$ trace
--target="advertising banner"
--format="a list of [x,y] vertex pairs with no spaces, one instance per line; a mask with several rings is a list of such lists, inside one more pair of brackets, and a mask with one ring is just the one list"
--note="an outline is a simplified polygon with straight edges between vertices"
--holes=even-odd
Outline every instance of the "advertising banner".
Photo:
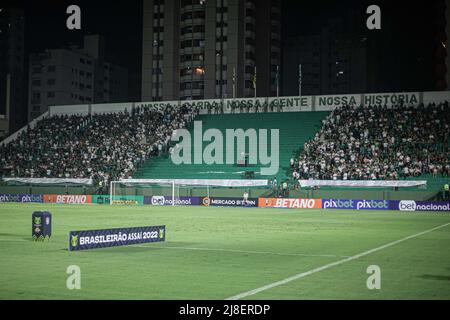
[[433,211],[446,212],[450,212],[450,201],[424,201],[404,200],[398,201],[400,200],[392,200],[390,206],[391,210],[410,211]]
[[344,199],[323,199],[323,209],[341,209],[364,210],[390,210],[390,200],[366,200]]
[[[113,204],[144,204],[144,196],[138,195],[115,195],[114,197]],[[92,203],[101,204],[110,204],[110,195],[92,195]]]
[[390,106],[402,103],[406,105],[412,105],[410,104],[417,105],[420,101],[419,92],[409,92],[405,93],[382,93],[364,94],[363,104],[364,106],[375,105]]
[[87,204],[92,203],[92,196],[90,195],[56,195],[54,194],[50,195],[46,194],[45,196],[44,194],[44,202],[46,203],[67,204]]
[[165,225],[160,226],[135,227],[127,228],[120,228],[96,230],[72,231],[69,234],[69,251],[92,249],[119,246],[130,245],[144,243],[165,241]]
[[258,199],[256,198],[249,198],[245,203],[243,199],[244,198],[236,198],[214,197],[211,198],[207,197],[203,197],[201,200],[201,205],[206,206],[218,206],[239,207],[257,207],[258,205]]
[[[143,204],[147,205],[151,205],[162,206],[173,205],[172,196],[144,196]],[[200,203],[200,197],[175,197],[175,205],[199,205]]]
[[361,104],[361,95],[357,94],[352,95],[331,95],[315,96],[315,111],[326,111],[333,110],[338,107],[345,105],[358,106]]
[[258,206],[261,207],[284,208],[312,209],[318,209],[322,208],[322,199],[316,199],[294,198],[259,198],[258,202]]
[[8,202],[29,203],[43,203],[44,201],[44,197],[43,195],[31,194],[0,194],[0,202]]

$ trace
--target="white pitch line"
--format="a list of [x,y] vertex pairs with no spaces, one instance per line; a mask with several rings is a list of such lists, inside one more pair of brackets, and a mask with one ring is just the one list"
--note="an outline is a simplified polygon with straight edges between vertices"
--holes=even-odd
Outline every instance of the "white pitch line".
[[231,297],[224,299],[227,300],[238,300],[261,292],[296,280],[303,278],[307,276],[318,272],[359,258],[381,250],[386,248],[400,243],[410,239],[418,237],[425,234],[436,230],[444,227],[450,225],[450,222],[431,229],[409,236],[386,244],[364,252],[355,255],[311,270],[306,272],[301,273],[287,278],[283,280],[272,283],[255,289],[241,293]]
[[134,245],[137,247],[142,247],[160,249],[176,249],[183,250],[206,251],[211,251],[226,252],[237,253],[260,254],[274,255],[285,256],[293,256],[316,257],[349,257],[345,256],[326,254],[313,254],[291,253],[286,253],[268,252],[254,251],[238,250],[232,249],[212,248],[190,247],[163,246],[159,247],[154,247],[146,245]]

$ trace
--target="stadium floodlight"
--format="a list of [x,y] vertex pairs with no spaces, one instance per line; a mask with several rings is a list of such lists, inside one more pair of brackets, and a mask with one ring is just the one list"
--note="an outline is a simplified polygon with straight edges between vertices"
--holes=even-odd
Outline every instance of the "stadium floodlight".
[[[218,193],[224,193],[224,187],[229,193],[230,190],[255,188],[262,187],[266,188],[268,185],[268,180],[259,179],[255,180],[247,179],[123,179],[110,182],[110,204],[131,203],[128,197],[137,195],[144,196],[146,204],[163,205],[173,205],[182,204],[203,197],[211,197],[211,189],[214,188],[214,191],[221,190]],[[241,195],[243,191],[235,192],[235,196]]]

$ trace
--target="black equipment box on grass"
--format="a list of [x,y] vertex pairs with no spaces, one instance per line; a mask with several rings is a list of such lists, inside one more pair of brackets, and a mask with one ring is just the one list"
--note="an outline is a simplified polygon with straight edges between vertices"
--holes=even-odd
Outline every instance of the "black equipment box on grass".
[[45,212],[37,211],[32,213],[32,234],[33,240],[38,241],[42,241],[51,237],[52,227],[52,216],[50,212]]

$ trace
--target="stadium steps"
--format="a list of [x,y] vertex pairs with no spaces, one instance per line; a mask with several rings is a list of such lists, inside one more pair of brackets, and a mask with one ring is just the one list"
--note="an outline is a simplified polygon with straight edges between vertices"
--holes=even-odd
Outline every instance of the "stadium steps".
[[[276,175],[278,180],[285,178],[289,167],[289,161],[295,151],[299,149],[303,145],[305,141],[313,137],[321,125],[321,121],[329,112],[298,112],[292,113],[273,113],[241,114],[207,115],[198,116],[195,121],[202,121],[204,133],[207,129],[214,128],[220,130],[224,137],[224,145],[225,143],[225,130],[228,129],[279,129],[279,169]],[[208,165],[204,164],[178,165],[173,164],[171,160],[168,156],[160,156],[149,160],[135,173],[134,178],[146,179],[155,178],[216,179],[241,179],[245,170],[255,171],[255,178],[259,179],[263,178],[268,179],[273,177],[259,175],[261,164],[257,164],[249,167],[238,167],[237,165],[219,164]],[[188,129],[193,139],[193,124],[191,124]],[[207,146],[210,143],[204,142],[203,147]],[[191,160],[194,156],[194,152],[192,149]]]

